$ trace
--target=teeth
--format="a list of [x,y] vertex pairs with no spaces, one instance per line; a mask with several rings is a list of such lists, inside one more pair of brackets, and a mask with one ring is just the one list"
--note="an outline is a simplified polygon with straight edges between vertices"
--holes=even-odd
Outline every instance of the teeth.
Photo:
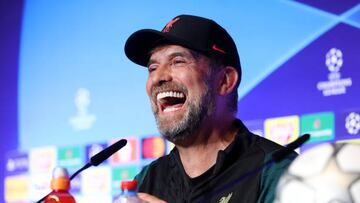
[[178,107],[168,107],[164,109],[165,114],[167,112],[169,112],[175,111],[181,108]]
[[184,94],[180,92],[168,91],[166,92],[162,92],[158,94],[157,95],[157,100],[158,100],[168,97],[184,98]]

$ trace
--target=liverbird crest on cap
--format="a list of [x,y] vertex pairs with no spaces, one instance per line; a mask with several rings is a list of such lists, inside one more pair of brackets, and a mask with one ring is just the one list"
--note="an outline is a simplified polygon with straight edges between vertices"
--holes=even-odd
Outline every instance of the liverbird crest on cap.
[[174,23],[180,19],[181,18],[177,17],[173,19],[169,22],[167,24],[163,29],[162,32],[169,32],[172,27]]

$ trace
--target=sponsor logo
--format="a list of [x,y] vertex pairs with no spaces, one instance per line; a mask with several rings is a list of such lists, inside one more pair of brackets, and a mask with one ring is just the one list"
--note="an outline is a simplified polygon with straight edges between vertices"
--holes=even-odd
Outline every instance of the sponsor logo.
[[27,173],[29,169],[29,159],[27,154],[23,153],[18,153],[14,152],[10,154],[9,154],[7,158],[6,167],[6,174],[10,175],[15,174]]
[[[86,163],[89,159],[90,160],[91,157],[95,155],[101,151],[106,148],[107,144],[105,143],[100,143],[102,144],[96,143],[95,144],[87,145],[86,148]],[[103,163],[104,164],[106,162],[108,161],[106,159]]]
[[79,194],[81,191],[81,175],[77,175],[76,177],[71,180],[71,184],[70,191],[71,194]]
[[267,119],[265,121],[265,137],[281,145],[285,145],[295,140],[299,135],[299,117],[297,116],[289,116],[287,117],[283,117]]
[[46,173],[44,173],[30,174],[30,178],[29,185],[30,185],[29,192],[29,197],[32,203],[33,202],[37,201],[41,198],[46,194],[47,194],[51,191],[50,186],[52,177],[52,173],[50,172]]
[[22,176],[9,176],[5,178],[5,198],[6,202],[17,202],[24,201],[28,200],[29,190],[29,181],[27,176],[26,176],[20,175]]
[[165,33],[170,32],[171,29],[175,22],[176,22],[181,18],[178,17],[174,19],[173,19],[169,22],[168,23],[162,31],[163,32]]
[[155,137],[150,137],[142,139],[142,157],[146,159],[151,158],[158,158],[166,154],[166,146],[165,141],[162,137],[158,136]]
[[[138,138],[134,138],[136,137],[132,138],[128,138],[127,141],[127,145],[110,157],[110,164],[114,165],[118,165],[124,163],[132,163],[139,160],[138,146],[139,142]],[[111,142],[111,144],[117,141],[118,140],[115,140]]]
[[226,196],[221,198],[219,201],[219,203],[228,203],[229,202],[231,198],[233,193],[232,192]]
[[118,193],[121,191],[120,184],[122,180],[130,180],[134,179],[137,174],[139,171],[139,170],[138,166],[130,166],[126,167],[117,167],[112,169],[112,178],[113,182],[112,183],[112,187],[113,193]]
[[81,131],[90,129],[92,127],[96,120],[96,116],[92,114],[89,113],[89,108],[91,101],[90,95],[90,91],[87,89],[83,88],[79,88],[77,92],[74,100],[76,107],[77,111],[75,116],[71,117],[69,120],[70,125],[72,126],[75,131]]
[[360,139],[350,139],[348,140],[339,140],[335,143],[347,143],[356,144],[360,144]]
[[336,129],[336,134],[335,136],[337,141],[343,140],[347,140],[360,139],[360,109],[349,109],[341,112],[336,112],[336,116],[335,123],[336,121],[336,126],[335,131]]
[[89,168],[88,170],[84,171],[81,177],[81,184],[82,194],[86,196],[88,194],[110,194],[111,192],[111,168],[107,166],[99,166],[95,168]]
[[308,143],[315,142],[317,142],[334,139],[335,134],[334,131],[335,126],[334,113],[330,112],[323,112],[321,113],[309,114],[301,116],[301,134],[305,134],[307,133],[311,135],[311,137]]
[[346,92],[347,88],[351,87],[352,83],[352,79],[350,78],[341,78],[341,74],[340,70],[344,63],[343,54],[341,50],[336,48],[331,48],[327,53],[325,59],[325,64],[327,67],[330,73],[328,75],[328,81],[321,81],[317,83],[317,89],[322,92],[323,96],[330,96],[346,94]]
[[50,147],[35,148],[29,151],[29,164],[30,172],[33,173],[41,173],[52,172],[53,168],[56,166],[57,162],[57,152],[55,147],[52,146]]
[[79,146],[77,147],[65,147],[59,148],[58,153],[58,159],[59,165],[69,169],[70,168],[78,168],[82,166],[83,164],[82,148]]
[[220,52],[224,54],[225,54],[227,53],[223,50],[219,48],[218,48],[216,44],[213,44],[212,49],[216,51]]

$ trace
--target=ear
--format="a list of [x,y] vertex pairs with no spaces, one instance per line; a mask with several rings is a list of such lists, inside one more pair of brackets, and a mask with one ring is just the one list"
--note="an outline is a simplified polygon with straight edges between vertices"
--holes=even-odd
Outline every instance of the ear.
[[219,90],[219,94],[222,96],[229,94],[234,91],[235,88],[238,81],[239,76],[238,73],[234,67],[230,66],[226,66],[222,73]]

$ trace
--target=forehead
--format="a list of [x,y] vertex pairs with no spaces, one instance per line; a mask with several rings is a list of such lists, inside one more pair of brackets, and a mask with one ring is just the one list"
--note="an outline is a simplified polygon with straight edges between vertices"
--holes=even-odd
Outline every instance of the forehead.
[[181,57],[184,59],[186,66],[191,67],[189,70],[195,71],[201,73],[207,73],[210,67],[211,61],[210,63],[210,58],[204,55],[199,52],[192,50],[182,46],[176,45],[162,45],[155,48],[151,51],[150,58],[148,62],[148,66],[149,66],[154,63],[168,63],[172,60],[177,57]]
[[180,55],[182,55],[186,57],[191,57],[196,58],[196,56],[201,55],[195,51],[189,49],[182,46],[176,45],[162,45],[154,48],[150,53],[150,60],[155,58],[162,57],[167,57],[171,56],[175,54]]

